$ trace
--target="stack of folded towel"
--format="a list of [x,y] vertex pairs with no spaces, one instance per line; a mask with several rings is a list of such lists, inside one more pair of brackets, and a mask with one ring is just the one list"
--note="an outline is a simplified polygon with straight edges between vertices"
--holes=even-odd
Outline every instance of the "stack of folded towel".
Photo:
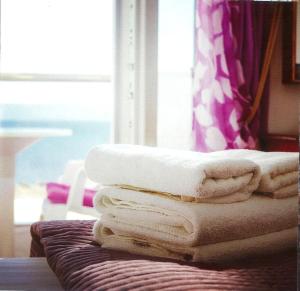
[[297,209],[298,153],[269,153],[246,150],[236,150],[208,153],[168,150],[149,147],[126,145],[104,145],[92,149],[88,156],[85,164],[88,177],[95,182],[104,185],[96,195],[94,201],[94,206],[102,215],[101,219],[95,223],[94,230],[95,239],[105,248],[123,250],[134,253],[190,261],[214,262],[268,253],[273,253],[296,246],[297,234]]

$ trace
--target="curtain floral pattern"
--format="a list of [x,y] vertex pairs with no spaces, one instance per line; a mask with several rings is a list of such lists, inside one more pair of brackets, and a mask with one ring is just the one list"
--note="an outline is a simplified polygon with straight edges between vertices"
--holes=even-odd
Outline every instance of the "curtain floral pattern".
[[259,126],[257,116],[249,126],[244,122],[253,102],[258,81],[261,57],[263,35],[258,25],[262,24],[264,10],[260,9],[258,14],[254,14],[257,22],[253,22],[254,12],[251,1],[235,1],[231,2],[223,0],[196,0],[195,61],[193,87],[193,133],[195,150],[206,152],[210,151],[239,148],[256,148]]

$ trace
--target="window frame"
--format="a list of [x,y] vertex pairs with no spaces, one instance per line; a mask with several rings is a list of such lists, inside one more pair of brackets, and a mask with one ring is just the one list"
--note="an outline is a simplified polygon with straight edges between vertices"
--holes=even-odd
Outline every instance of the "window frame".
[[38,81],[36,82],[42,81],[42,82],[46,81],[53,82],[111,82],[111,76],[109,75],[86,74],[45,74],[17,73],[0,73],[0,81],[28,81],[33,82]]
[[114,49],[115,53],[114,60],[114,106],[113,143],[124,143],[156,146],[157,142],[157,84],[158,72],[157,68],[158,60],[158,0],[115,0],[114,17]]

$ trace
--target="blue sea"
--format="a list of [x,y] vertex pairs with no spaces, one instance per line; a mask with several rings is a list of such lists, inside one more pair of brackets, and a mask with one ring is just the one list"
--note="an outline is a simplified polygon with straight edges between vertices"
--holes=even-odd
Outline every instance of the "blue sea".
[[110,138],[110,123],[105,121],[90,120],[75,121],[63,120],[59,121],[55,120],[30,120],[0,120],[0,127],[10,127],[51,128],[70,129],[74,132],[72,136],[64,137],[51,137],[40,140],[17,155],[16,166],[16,182],[29,184],[34,183],[38,183],[52,181],[56,181],[63,172],[64,167],[68,160],[77,159],[84,159],[91,148],[95,145],[109,142]]

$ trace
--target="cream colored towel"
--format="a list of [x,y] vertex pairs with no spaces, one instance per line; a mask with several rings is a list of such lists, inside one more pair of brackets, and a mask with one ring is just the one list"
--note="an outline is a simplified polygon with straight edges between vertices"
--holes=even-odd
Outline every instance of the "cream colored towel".
[[174,195],[193,197],[197,198],[199,203],[202,200],[212,202],[221,202],[234,202],[248,199],[252,193],[257,188],[260,178],[260,171],[258,166],[251,161],[245,159],[227,158],[225,150],[223,155],[215,157],[209,153],[203,153],[187,151],[181,151],[133,145],[102,145],[92,149],[89,153],[86,160],[85,166],[88,177],[95,182],[105,185],[120,185],[124,187],[133,186],[139,188],[157,192],[163,192]]
[[217,243],[193,247],[186,247],[178,245],[170,244],[149,239],[145,239],[129,235],[124,231],[112,229],[104,227],[99,220],[94,226],[94,236],[96,241],[104,248],[126,251],[130,253],[144,255],[169,258],[186,261],[213,263],[220,262],[229,261],[262,255],[274,253],[288,249],[297,247],[297,227],[250,238]]
[[[225,152],[228,158],[244,158],[253,161],[260,167],[262,176],[258,187],[257,192],[269,194],[271,196],[275,198],[285,198],[291,196],[296,196],[298,193],[298,175],[299,153],[293,152],[266,152],[250,150],[229,150]],[[224,156],[223,152],[215,152],[211,155],[220,158]]]
[[297,197],[292,197],[278,200],[263,196],[252,196],[249,200],[237,203],[229,204],[216,204],[185,202],[167,198],[163,196],[112,187],[104,187],[98,192],[94,198],[94,205],[97,210],[103,214],[101,220],[104,225],[112,229],[121,229],[126,232],[129,236],[138,236],[180,245],[193,246],[246,238],[256,236],[297,226]]

